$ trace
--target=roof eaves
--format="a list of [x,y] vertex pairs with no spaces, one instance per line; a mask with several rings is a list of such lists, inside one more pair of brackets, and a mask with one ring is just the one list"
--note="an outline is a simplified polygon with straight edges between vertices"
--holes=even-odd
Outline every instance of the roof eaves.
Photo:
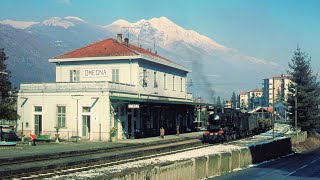
[[143,58],[139,55],[134,55],[136,56],[113,56],[97,57],[91,57],[75,58],[59,58],[61,59],[55,58],[49,59],[48,61],[52,63],[65,62],[70,62],[85,61],[89,61],[106,60],[117,60],[134,59],[138,59]]
[[168,62],[170,61],[165,61],[160,58],[157,58],[152,56],[148,56],[144,54],[140,54],[140,56],[144,59],[149,61],[158,63],[168,66],[172,67],[188,72],[192,72],[191,70],[181,65],[174,63]]

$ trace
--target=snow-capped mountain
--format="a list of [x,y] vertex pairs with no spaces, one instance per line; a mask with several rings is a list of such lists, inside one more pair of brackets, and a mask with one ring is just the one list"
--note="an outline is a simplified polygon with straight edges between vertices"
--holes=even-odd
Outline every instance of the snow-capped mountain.
[[97,41],[102,40],[109,37],[108,32],[102,27],[98,25],[93,24],[78,17],[70,16],[60,18],[62,17],[52,17],[37,24],[31,26],[25,29],[28,32],[37,36],[41,39],[48,42],[50,47],[59,49],[59,53],[63,53],[80,47],[93,42],[93,41]]
[[[237,91],[260,87],[261,79],[283,72],[280,66],[271,61],[247,55],[217,42],[212,39],[193,30],[186,29],[174,23],[166,17],[154,18],[147,20],[143,19],[132,23],[125,20],[118,20],[109,25],[103,26],[97,25],[84,20],[78,17],[69,16],[67,17],[53,17],[41,22],[37,22],[31,21],[22,26],[22,21],[0,21],[0,47],[4,47],[10,58],[9,63],[9,69],[13,70],[12,78],[16,86],[22,82],[30,82],[45,81],[42,77],[48,77],[48,81],[54,81],[54,68],[47,60],[52,57],[62,53],[82,47],[88,44],[112,37],[115,38],[117,33],[123,33],[123,37],[129,37],[129,42],[155,51],[160,55],[177,62],[193,70],[189,78],[193,81],[195,93],[204,96],[212,96],[214,91],[221,96],[231,96],[232,91]],[[22,68],[25,64],[29,66],[35,63],[40,68],[46,69],[47,75],[41,73],[41,79],[37,73],[31,73],[26,81],[25,76],[18,68]],[[253,82],[259,85],[250,85],[240,86],[238,85]],[[28,42],[23,43],[27,37]],[[14,65],[19,62],[19,66]],[[29,56],[33,58],[25,58]]]
[[156,43],[161,47],[168,50],[174,43],[179,41],[184,42],[193,46],[201,48],[209,51],[213,49],[218,49],[222,51],[227,49],[227,48],[211,39],[192,30],[187,30],[177,25],[165,17],[158,18],[153,18],[149,20],[143,19],[135,23],[130,23],[124,20],[118,20],[109,25],[104,26],[108,31],[113,32],[127,32],[129,27],[129,33],[146,41],[146,42],[153,43],[155,38]]
[[18,29],[24,29],[35,24],[37,24],[40,22],[32,21],[18,21],[6,19],[7,20],[0,21],[0,24],[3,24],[11,26]]
[[68,29],[70,27],[74,26],[78,23],[82,23],[85,22],[84,20],[78,17],[70,16],[68,16],[63,18],[57,17],[53,17],[47,20],[44,20],[41,24],[41,25],[50,26],[55,26],[62,27],[66,29]]

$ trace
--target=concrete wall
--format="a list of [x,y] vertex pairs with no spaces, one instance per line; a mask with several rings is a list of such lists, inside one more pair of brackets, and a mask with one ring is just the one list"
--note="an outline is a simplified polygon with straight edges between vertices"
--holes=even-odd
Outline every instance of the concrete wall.
[[239,149],[233,149],[227,152],[222,152],[206,156],[198,157],[181,161],[158,164],[151,166],[132,169],[129,169],[116,174],[111,174],[104,178],[108,179],[121,180],[133,179],[136,180],[142,179],[144,180],[148,179],[157,180],[164,179],[173,180],[180,179],[189,180],[199,179],[225,174],[234,170],[247,167],[253,163],[257,163],[285,155],[291,153],[291,143],[290,138],[284,138],[271,141],[260,142],[260,143],[249,145],[246,147],[239,147]]
[[296,144],[304,141],[307,139],[307,132],[305,131],[301,131],[303,132],[299,132],[296,134],[297,133],[287,135],[287,137],[290,137],[291,141],[292,144]]

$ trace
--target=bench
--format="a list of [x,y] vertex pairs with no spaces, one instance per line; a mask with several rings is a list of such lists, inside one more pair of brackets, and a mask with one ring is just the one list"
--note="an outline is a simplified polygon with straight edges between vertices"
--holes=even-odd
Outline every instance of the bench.
[[71,136],[70,138],[72,142],[76,142],[82,138],[78,136]]
[[33,147],[34,146],[36,141],[41,141],[50,142],[51,141],[50,136],[51,135],[40,135],[30,134],[31,139],[30,142],[32,142]]
[[50,142],[51,141],[50,136],[51,135],[37,135],[36,137],[36,141],[41,141]]

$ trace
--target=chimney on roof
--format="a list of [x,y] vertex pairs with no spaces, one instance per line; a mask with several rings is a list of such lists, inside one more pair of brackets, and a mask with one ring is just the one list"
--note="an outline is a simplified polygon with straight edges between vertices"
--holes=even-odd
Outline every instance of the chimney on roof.
[[120,44],[122,41],[122,34],[120,33],[118,34],[117,35],[117,40]]
[[128,46],[129,46],[129,38],[124,38],[125,45]]

